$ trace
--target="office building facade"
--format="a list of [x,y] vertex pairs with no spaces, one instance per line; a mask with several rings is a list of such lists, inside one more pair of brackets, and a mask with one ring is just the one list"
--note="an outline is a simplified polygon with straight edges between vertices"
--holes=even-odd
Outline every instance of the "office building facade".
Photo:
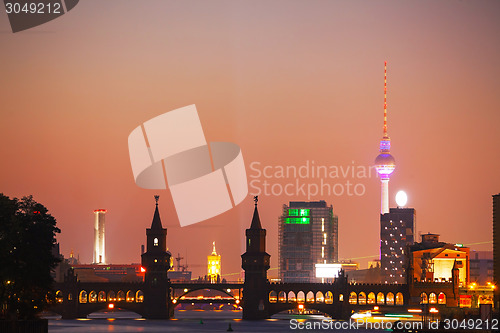
[[287,205],[283,205],[283,212],[279,219],[279,276],[282,282],[320,282],[322,279],[316,279],[315,264],[330,264],[338,262],[338,217],[333,214],[333,205],[327,206],[326,201],[316,201],[314,202],[291,202]]
[[411,208],[390,208],[389,213],[380,215],[380,235],[381,273],[382,283],[387,283],[392,284],[397,283],[401,284],[406,282],[407,252],[407,246],[412,245],[415,241],[414,235],[416,222],[416,214],[415,209]]

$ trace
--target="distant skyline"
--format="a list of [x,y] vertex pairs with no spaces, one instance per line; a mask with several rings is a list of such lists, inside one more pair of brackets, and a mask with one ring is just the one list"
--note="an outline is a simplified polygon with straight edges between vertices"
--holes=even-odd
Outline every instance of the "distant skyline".
[[[161,196],[159,207],[163,226],[168,228],[167,245],[173,256],[185,256],[195,277],[206,274],[206,256],[210,254],[215,240],[222,264],[222,275],[240,272],[245,230],[250,224],[254,207],[251,195],[234,209],[199,224],[180,228],[170,192],[139,189],[135,184],[130,165],[127,143],[128,134],[139,124],[165,112],[196,103],[207,141],[231,141],[241,147],[249,182],[255,178],[284,189],[287,184],[321,184],[321,178],[257,177],[252,165],[262,171],[265,166],[301,167],[307,163],[331,167],[360,166],[368,170],[374,164],[383,132],[383,65],[388,62],[387,95],[389,136],[397,167],[390,179],[389,207],[396,207],[394,197],[399,189],[408,193],[408,207],[416,209],[416,233],[438,233],[445,242],[462,243],[476,250],[491,250],[492,228],[491,194],[500,193],[500,61],[500,2],[496,1],[290,1],[152,1],[147,2],[86,0],[58,19],[26,31],[12,34],[5,12],[0,13],[1,72],[0,95],[0,192],[13,198],[32,194],[58,220],[60,250],[67,258],[72,248],[84,263],[92,262],[94,209],[106,209],[106,260],[111,263],[140,263],[140,246],[146,242],[145,228],[150,226],[154,211],[154,193]],[[380,182],[375,173],[370,177],[321,177],[333,189],[349,181],[366,191],[361,195],[306,195],[302,193],[259,195],[259,209],[262,225],[267,231],[267,252],[272,255],[269,276],[277,276],[278,221],[283,205],[291,201],[325,200],[339,218],[339,259],[357,259],[362,266],[379,255]]]

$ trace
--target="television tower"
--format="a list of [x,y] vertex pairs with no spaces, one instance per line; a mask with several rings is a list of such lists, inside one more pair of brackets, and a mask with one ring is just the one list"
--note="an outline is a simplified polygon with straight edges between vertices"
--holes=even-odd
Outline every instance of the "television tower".
[[375,160],[375,166],[378,174],[379,174],[381,182],[381,214],[389,213],[389,179],[395,168],[395,160],[390,153],[390,139],[387,132],[387,60],[384,63],[384,114],[383,137],[380,143],[379,154]]

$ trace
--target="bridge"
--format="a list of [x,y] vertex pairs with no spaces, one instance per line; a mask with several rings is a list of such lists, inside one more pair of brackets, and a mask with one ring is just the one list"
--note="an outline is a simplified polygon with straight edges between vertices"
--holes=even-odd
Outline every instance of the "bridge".
[[[408,284],[367,284],[349,283],[343,271],[332,283],[270,283],[266,277],[271,256],[265,252],[266,229],[262,229],[256,203],[250,228],[246,230],[246,251],[242,256],[242,267],[245,272],[244,283],[236,282],[214,283],[193,281],[171,283],[167,276],[167,272],[170,267],[170,253],[166,251],[166,229],[162,228],[158,210],[157,202],[151,228],[147,230],[147,251],[142,256],[142,267],[146,269],[144,282],[80,282],[72,269],[65,275],[64,282],[55,284],[55,303],[52,310],[66,318],[82,318],[93,312],[116,307],[133,311],[146,318],[154,318],[169,319],[174,317],[174,308],[181,303],[227,303],[243,306],[243,319],[266,319],[277,313],[293,309],[309,309],[319,311],[337,319],[347,319],[355,311],[374,309],[375,305],[382,311],[406,311],[412,307],[420,308],[421,304],[429,304],[436,308],[457,307],[459,303],[458,284],[458,268],[453,268],[451,281],[443,282],[418,282],[408,277]],[[198,290],[215,290],[223,294],[213,297],[194,296],[190,293]],[[410,266],[407,271],[409,277],[413,277],[413,271]]]

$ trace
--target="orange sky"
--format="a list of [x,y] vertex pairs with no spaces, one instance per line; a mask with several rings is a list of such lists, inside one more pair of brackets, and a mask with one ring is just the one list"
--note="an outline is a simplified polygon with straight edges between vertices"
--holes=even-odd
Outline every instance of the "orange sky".
[[[500,26],[498,1],[272,1],[152,1],[84,0],[69,13],[45,25],[15,34],[11,33],[6,14],[0,13],[0,102],[0,193],[18,197],[31,194],[50,209],[62,231],[58,238],[65,257],[73,248],[83,262],[92,261],[93,209],[107,208],[107,258],[114,263],[140,262],[140,245],[145,243],[145,228],[151,224],[154,207],[153,194],[160,194],[161,217],[168,230],[167,244],[172,253],[187,257],[195,276],[205,274],[206,257],[214,240],[222,256],[222,274],[239,272],[245,227],[249,227],[253,206],[250,196],[236,208],[217,217],[189,227],[180,228],[169,192],[139,189],[134,183],[128,155],[127,136],[136,126],[164,112],[195,103],[208,141],[231,141],[241,146],[249,177],[256,174],[249,167],[255,161],[262,166],[303,166],[307,161],[326,166],[372,165],[382,135],[383,93],[383,62],[388,61],[388,91],[389,133],[397,166],[390,183],[391,207],[397,189],[407,190],[410,206],[417,209],[417,231],[439,233],[444,241],[469,244],[491,242],[491,195],[500,192],[500,90]],[[359,258],[362,263],[378,255],[380,193],[378,178],[353,179],[367,190],[363,196],[333,195],[313,196],[311,200],[326,200],[339,216],[340,258]],[[292,200],[308,200],[302,196],[260,196],[259,204],[262,223],[268,232],[267,245],[272,267],[277,267],[277,225],[282,205]],[[296,180],[272,178],[268,182],[283,185]],[[478,250],[491,250],[491,243],[471,246]],[[346,179],[326,179],[331,183],[345,183]],[[318,183],[319,179],[301,179],[307,184]]]

